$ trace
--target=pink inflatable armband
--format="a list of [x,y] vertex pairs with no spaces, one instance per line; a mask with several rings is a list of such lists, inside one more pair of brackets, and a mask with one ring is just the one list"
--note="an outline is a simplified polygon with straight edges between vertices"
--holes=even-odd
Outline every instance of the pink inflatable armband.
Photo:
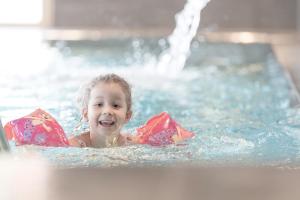
[[30,114],[21,118],[11,121],[6,124],[4,128],[6,133],[7,139],[11,140],[15,140],[16,144],[19,145],[32,144],[36,145],[49,146],[69,146],[69,143],[65,134],[62,128],[58,123],[52,116],[41,109],[38,109]]
[[154,146],[158,146],[172,144],[180,142],[184,140],[185,139],[190,138],[194,136],[194,134],[184,129],[172,119],[168,113],[164,112],[161,113],[151,118],[144,126],[137,128],[137,143],[144,144],[148,144]]

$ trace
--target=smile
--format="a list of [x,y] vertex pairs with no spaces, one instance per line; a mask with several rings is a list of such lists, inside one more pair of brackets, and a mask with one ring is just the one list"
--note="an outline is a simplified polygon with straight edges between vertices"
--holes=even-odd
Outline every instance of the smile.
[[114,125],[116,123],[114,121],[110,120],[100,120],[99,123],[101,126],[106,127],[110,127]]

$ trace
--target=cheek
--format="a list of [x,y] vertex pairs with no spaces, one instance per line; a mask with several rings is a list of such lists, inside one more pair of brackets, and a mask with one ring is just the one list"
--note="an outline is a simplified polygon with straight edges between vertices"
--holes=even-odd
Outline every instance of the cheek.
[[126,120],[127,114],[128,113],[124,111],[120,111],[118,114],[119,118],[120,118],[124,120]]
[[88,119],[90,120],[96,117],[97,117],[97,112],[93,109],[89,109],[87,115]]

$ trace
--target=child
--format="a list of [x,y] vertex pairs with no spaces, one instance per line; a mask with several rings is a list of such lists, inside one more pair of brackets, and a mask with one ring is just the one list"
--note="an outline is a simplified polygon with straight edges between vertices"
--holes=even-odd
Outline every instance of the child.
[[181,143],[185,139],[193,137],[194,134],[184,129],[172,119],[168,113],[163,112],[150,118],[145,124],[137,128],[134,135],[127,135],[121,134],[121,129],[130,119],[132,115],[131,106],[131,90],[129,84],[122,78],[114,74],[109,74],[101,76],[95,77],[83,88],[81,97],[78,99],[83,120],[87,121],[89,126],[89,131],[82,133],[78,136],[73,137],[68,140],[62,128],[58,123],[51,115],[39,108],[30,114],[18,119],[9,122],[5,125],[6,135],[10,139],[14,139],[17,145],[32,144],[46,146],[56,146],[65,147],[69,146],[82,147],[90,147],[99,148],[120,146],[130,144],[146,144],[154,146],[162,146]]
[[84,87],[82,96],[78,99],[83,120],[87,121],[89,125],[89,131],[81,134],[81,135],[70,138],[69,142],[71,146],[80,147],[93,147],[98,148],[118,146],[126,145],[128,143],[133,142],[131,137],[121,134],[121,129],[130,119],[132,115],[131,106],[132,102],[131,97],[131,90],[129,84],[122,78],[115,74],[99,75],[93,79]]

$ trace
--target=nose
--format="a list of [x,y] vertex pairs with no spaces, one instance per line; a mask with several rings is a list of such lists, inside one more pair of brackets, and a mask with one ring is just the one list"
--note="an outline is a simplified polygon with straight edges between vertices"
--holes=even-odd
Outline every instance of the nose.
[[112,115],[112,110],[111,106],[104,106],[102,113],[106,115]]

